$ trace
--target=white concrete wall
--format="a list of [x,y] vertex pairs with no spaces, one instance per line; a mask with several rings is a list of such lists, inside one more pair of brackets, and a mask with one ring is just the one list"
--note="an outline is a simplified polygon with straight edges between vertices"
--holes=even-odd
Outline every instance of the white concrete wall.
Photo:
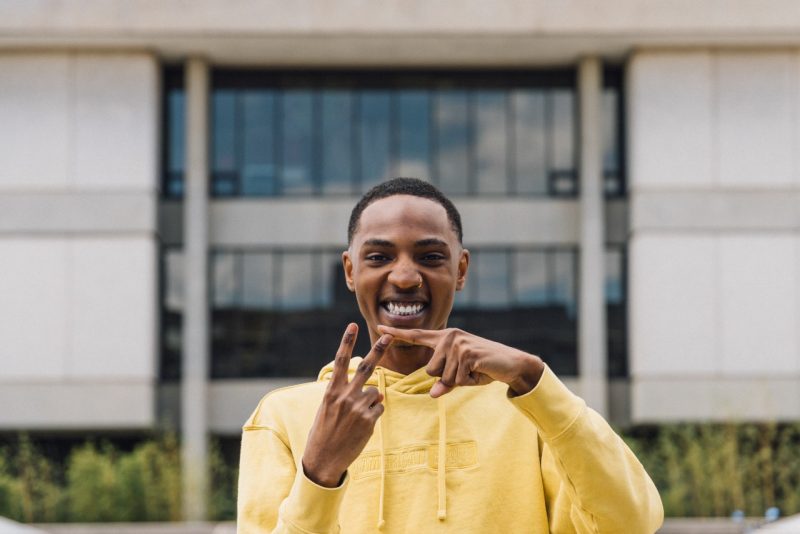
[[634,420],[751,418],[790,419],[800,415],[800,204],[779,199],[796,199],[800,188],[800,56],[797,50],[761,51],[640,52],[631,59],[628,75],[631,208],[631,260],[630,270],[632,410]]
[[155,381],[157,374],[157,263],[156,218],[157,209],[159,68],[155,59],[145,54],[31,53],[0,53],[0,195],[2,202],[0,233],[0,392],[0,428],[134,428],[151,426],[155,417]]

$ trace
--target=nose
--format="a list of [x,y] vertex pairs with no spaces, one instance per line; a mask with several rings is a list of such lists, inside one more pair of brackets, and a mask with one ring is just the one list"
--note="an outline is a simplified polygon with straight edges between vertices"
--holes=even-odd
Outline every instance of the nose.
[[411,289],[420,287],[423,281],[423,277],[415,267],[411,261],[407,260],[399,260],[389,274],[388,281],[399,289]]

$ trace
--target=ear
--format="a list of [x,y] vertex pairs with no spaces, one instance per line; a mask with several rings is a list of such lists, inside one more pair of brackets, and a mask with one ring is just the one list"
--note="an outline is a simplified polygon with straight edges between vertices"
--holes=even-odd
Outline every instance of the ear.
[[458,268],[456,286],[456,290],[458,291],[462,290],[466,282],[469,264],[470,256],[468,249],[462,249],[460,257],[458,263]]
[[351,292],[355,291],[354,281],[352,276],[353,268],[353,264],[352,260],[350,256],[349,250],[345,250],[342,254],[342,262],[345,276],[345,280],[348,288]]

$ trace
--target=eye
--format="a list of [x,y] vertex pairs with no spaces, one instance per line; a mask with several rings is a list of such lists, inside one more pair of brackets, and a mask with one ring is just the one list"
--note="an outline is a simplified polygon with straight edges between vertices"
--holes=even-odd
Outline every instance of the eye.
[[442,261],[446,259],[446,255],[439,253],[428,253],[423,255],[421,259],[422,261],[430,263],[438,262]]
[[367,261],[375,263],[380,263],[384,262],[389,261],[389,257],[381,253],[369,253],[365,258]]

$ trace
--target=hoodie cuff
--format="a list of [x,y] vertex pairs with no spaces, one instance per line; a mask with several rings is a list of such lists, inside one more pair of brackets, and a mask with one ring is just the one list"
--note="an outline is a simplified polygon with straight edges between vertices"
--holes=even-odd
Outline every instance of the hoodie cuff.
[[339,486],[332,488],[323,487],[308,479],[300,466],[297,472],[293,485],[288,496],[281,505],[280,514],[283,520],[304,532],[319,533],[330,533],[339,532],[339,510],[349,482],[349,473],[347,473]]
[[530,391],[522,395],[509,398],[510,402],[538,427],[543,439],[548,440],[555,439],[568,429],[581,414],[585,408],[585,402],[579,397],[573,394],[556,376],[549,367],[545,365],[545,369],[537,385]]

